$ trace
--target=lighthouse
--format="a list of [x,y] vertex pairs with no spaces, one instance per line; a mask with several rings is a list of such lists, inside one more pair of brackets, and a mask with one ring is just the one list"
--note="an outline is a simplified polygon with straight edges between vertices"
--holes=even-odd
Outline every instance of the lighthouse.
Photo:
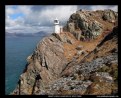
[[59,33],[63,30],[61,30],[61,26],[59,24],[59,20],[56,18],[54,21],[54,33]]

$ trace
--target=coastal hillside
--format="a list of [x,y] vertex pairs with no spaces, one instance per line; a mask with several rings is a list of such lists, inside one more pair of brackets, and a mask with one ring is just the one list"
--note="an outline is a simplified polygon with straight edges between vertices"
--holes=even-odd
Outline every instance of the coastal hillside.
[[17,87],[15,89],[11,94],[14,95],[117,95],[118,93],[118,13],[111,10],[107,10],[87,11],[82,9],[72,14],[64,27],[64,31],[59,34],[53,33],[49,36],[43,38],[37,45],[33,53],[27,58],[27,62],[26,67],[23,72],[20,76]]

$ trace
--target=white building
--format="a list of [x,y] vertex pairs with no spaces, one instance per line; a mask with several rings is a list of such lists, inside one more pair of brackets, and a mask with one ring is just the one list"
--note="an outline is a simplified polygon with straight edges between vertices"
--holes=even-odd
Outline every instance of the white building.
[[54,21],[54,26],[55,24],[54,29],[54,33],[59,33],[63,32],[63,27],[59,25],[59,20],[56,18]]

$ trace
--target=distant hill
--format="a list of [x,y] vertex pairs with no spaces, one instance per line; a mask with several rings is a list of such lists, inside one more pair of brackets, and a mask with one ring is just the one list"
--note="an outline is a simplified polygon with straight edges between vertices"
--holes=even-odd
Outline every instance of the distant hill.
[[44,36],[48,35],[48,33],[43,31],[38,31],[40,32],[32,33],[14,33],[6,32],[6,36],[15,37],[26,37],[39,36]]

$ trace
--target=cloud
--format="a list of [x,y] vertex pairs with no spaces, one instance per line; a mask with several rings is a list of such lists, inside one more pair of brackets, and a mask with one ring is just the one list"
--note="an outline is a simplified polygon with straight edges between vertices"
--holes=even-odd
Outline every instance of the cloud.
[[68,17],[69,19],[70,14],[74,13],[77,9],[77,6],[35,6],[31,8],[32,10],[31,14],[30,12],[28,17],[28,14],[26,17],[26,23],[31,24],[38,24],[44,26],[42,25],[47,26],[52,26],[53,24],[53,20],[57,17],[62,23],[66,21],[67,21]]
[[[6,9],[6,31],[17,32],[21,30],[22,33],[24,31],[29,33],[30,32],[34,32],[38,30],[43,30],[47,32],[51,32],[52,32],[53,24],[54,26],[53,21],[56,17],[60,20],[62,24],[66,22],[68,19],[70,15],[70,14],[74,13],[77,9],[77,6],[54,6],[50,5],[52,6],[18,6],[15,8],[11,6],[7,6]],[[17,18],[13,20],[11,17],[11,15],[17,14],[15,13],[20,13],[24,14],[24,17],[17,17]],[[22,27],[23,29],[23,30],[21,29]],[[30,29],[28,30],[25,29]],[[24,28],[25,27],[27,28]],[[19,29],[16,29],[17,28]],[[49,30],[50,28],[50,31]]]
[[79,5],[78,8],[79,9],[91,10],[95,11],[96,10],[100,10],[111,9],[117,12],[118,10],[118,6],[116,5]]
[[99,5],[97,6],[93,6],[92,5],[91,10],[100,10],[111,9],[117,12],[118,11],[117,8],[118,10],[118,6],[114,6],[110,5],[106,6],[106,5],[101,6],[103,5]]

